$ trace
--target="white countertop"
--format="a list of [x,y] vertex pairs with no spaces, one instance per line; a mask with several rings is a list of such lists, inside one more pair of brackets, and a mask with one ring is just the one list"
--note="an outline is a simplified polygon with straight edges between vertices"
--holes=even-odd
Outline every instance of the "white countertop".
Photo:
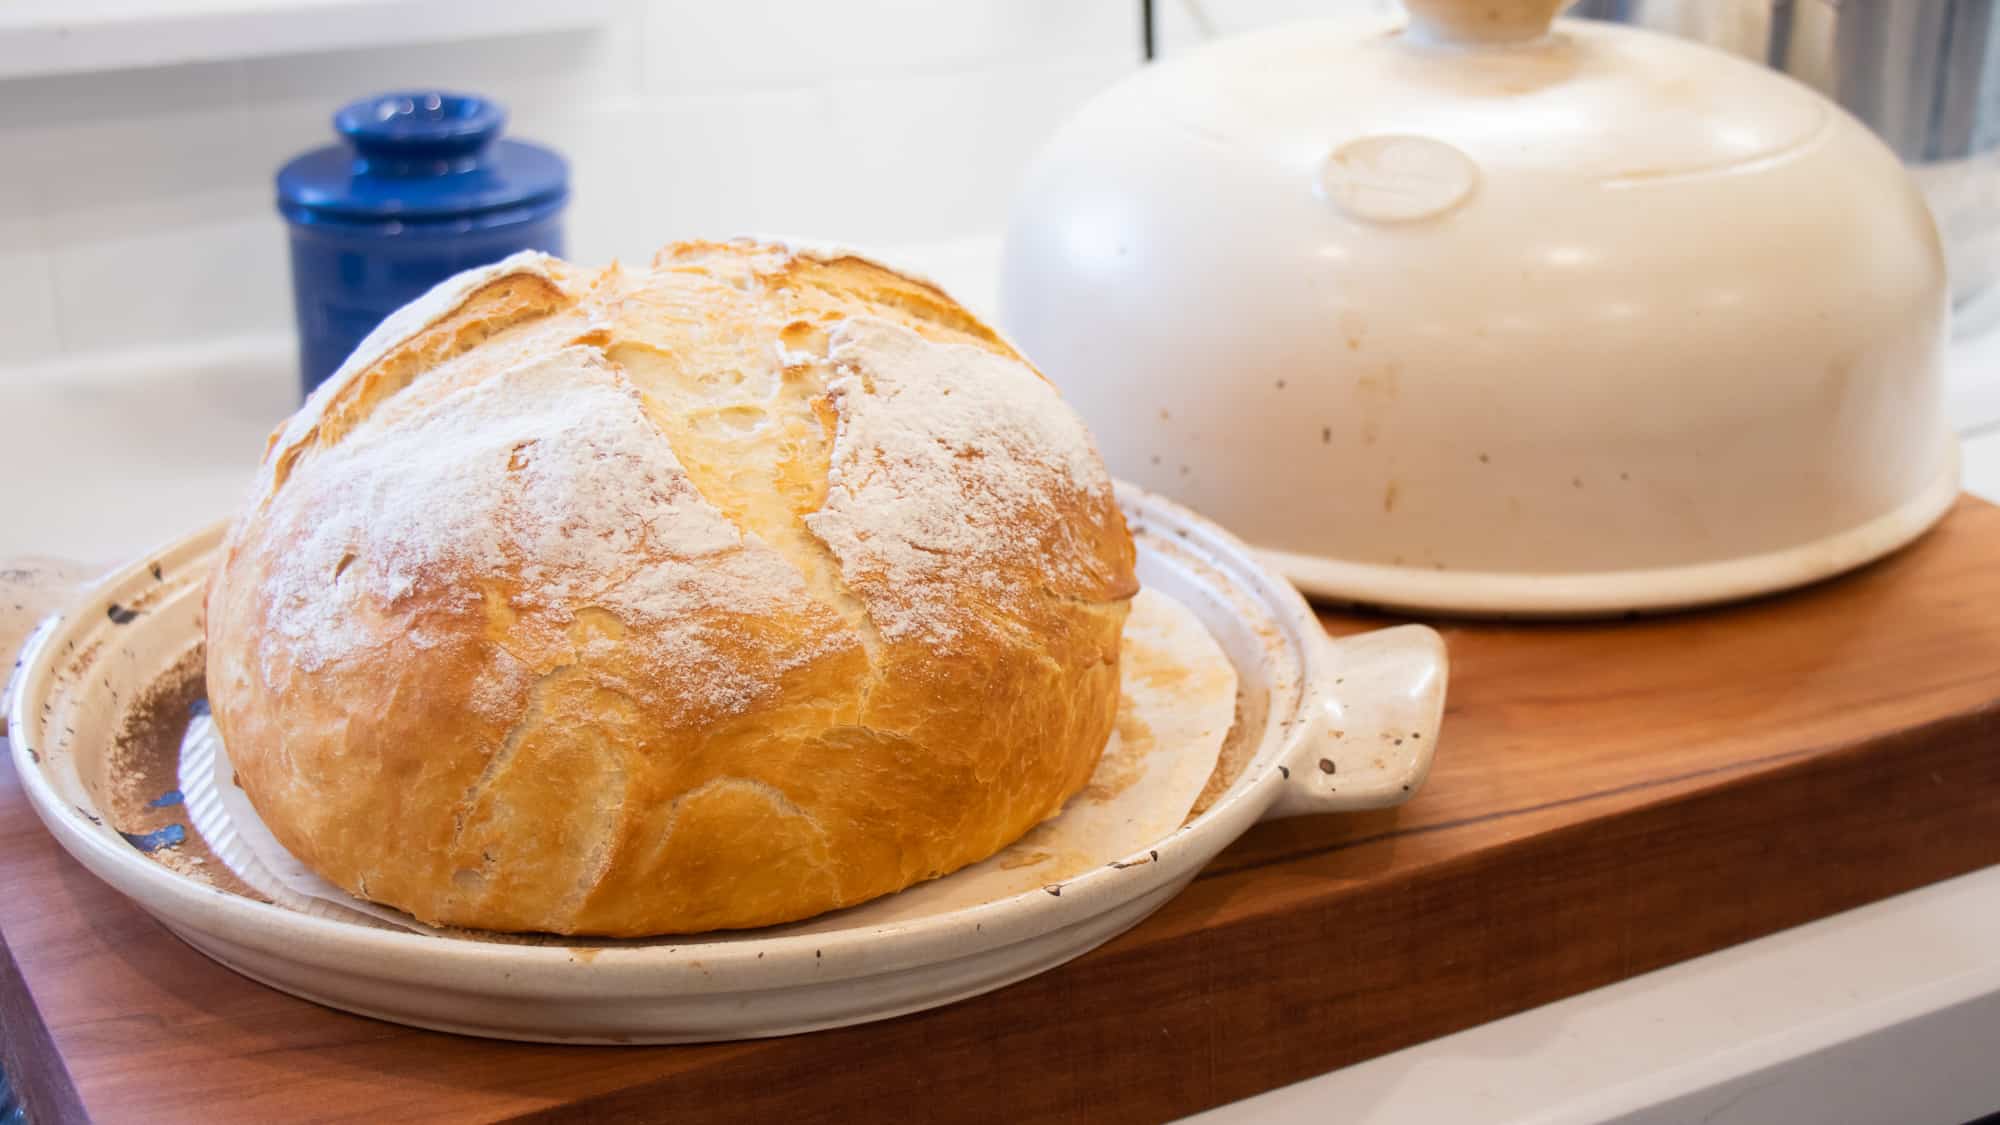
[[[2000,1071],[1992,1045],[2000,1042],[2000,868],[1991,868],[1372,1060],[1201,1115],[1203,1123],[1355,1121],[1383,1125],[1407,1122],[1934,1122],[1951,1125],[2000,1109]],[[122,354],[62,367],[0,371],[0,558],[33,553],[112,563],[224,516],[234,505],[272,425],[296,403],[289,340],[253,338],[180,353]],[[1966,489],[2000,501],[2000,333],[1957,354],[1950,393],[1953,413],[1964,435]],[[919,266],[977,309],[993,308],[995,241],[980,239],[888,255]]]

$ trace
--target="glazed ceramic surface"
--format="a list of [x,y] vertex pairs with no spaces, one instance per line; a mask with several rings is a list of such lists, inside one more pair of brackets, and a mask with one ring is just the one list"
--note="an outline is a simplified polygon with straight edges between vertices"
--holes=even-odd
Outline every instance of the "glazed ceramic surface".
[[113,574],[38,629],[25,648],[9,716],[14,763],[37,814],[67,851],[199,950],[247,976],[317,1002],[402,1023],[492,1037],[589,1043],[682,1042],[775,1035],[879,1019],[972,996],[1057,965],[1134,925],[1185,886],[1208,860],[1259,818],[1390,806],[1406,800],[1427,774],[1442,712],[1447,662],[1437,633],[1412,625],[1330,642],[1298,595],[1223,531],[1168,502],[1125,487],[1120,493],[1140,547],[1140,579],[1194,609],[1238,669],[1250,758],[1231,788],[1207,810],[1157,845],[1053,887],[887,929],[845,926],[839,913],[791,926],[708,937],[566,945],[441,938],[321,919],[221,891],[143,857],[102,815],[109,786],[117,783],[114,736],[135,700],[199,647],[202,587],[221,533],[214,528]]
[[1311,593],[1382,604],[1479,613],[1611,613],[1727,599],[1811,582],[1906,543],[1940,515],[1956,494],[1956,451],[1940,409],[1947,290],[1937,236],[1920,196],[1892,153],[1851,116],[1802,85],[1712,49],[1621,26],[1549,19],[1560,3],[1418,1],[1412,22],[1306,22],[1220,43],[1148,68],[1092,102],[1047,145],[1020,194],[1006,247],[1002,317],[1013,336],[1084,414],[1114,472],[1204,511],[1266,553],[1266,559]]

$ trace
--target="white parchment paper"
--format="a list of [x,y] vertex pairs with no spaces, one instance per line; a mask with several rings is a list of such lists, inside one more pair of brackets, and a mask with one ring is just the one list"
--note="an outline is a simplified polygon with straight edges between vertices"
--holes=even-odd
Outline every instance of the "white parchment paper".
[[[1057,814],[988,860],[894,894],[792,927],[787,933],[881,926],[970,907],[1040,888],[1052,887],[1093,868],[1140,855],[1183,823],[1215,767],[1234,719],[1237,678],[1232,664],[1193,612],[1166,595],[1143,589],[1135,600],[1122,637],[1119,719],[1090,783]],[[312,915],[445,936],[400,911],[356,898],[313,873],[279,844],[236,783],[229,757],[211,720],[204,714],[192,722],[182,745],[179,782],[193,825],[216,855],[240,880],[280,905]]]

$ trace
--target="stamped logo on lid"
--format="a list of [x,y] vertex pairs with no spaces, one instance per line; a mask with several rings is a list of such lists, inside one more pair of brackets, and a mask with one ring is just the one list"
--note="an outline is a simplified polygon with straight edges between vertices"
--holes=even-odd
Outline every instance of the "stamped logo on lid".
[[1449,144],[1423,136],[1388,134],[1361,137],[1337,147],[1323,162],[1318,177],[1319,193],[1351,218],[1374,223],[1404,223],[1430,219],[1452,211],[1469,199],[1478,186],[1479,169],[1467,155]]

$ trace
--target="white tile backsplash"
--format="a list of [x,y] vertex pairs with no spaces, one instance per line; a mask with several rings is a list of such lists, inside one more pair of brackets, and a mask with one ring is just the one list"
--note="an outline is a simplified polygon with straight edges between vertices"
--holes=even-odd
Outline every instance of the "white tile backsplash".
[[961,71],[997,62],[1033,62],[1077,54],[1118,53],[1136,61],[1139,44],[1138,0],[804,0],[749,0],[736,3],[663,3],[650,6],[645,23],[647,90],[657,93],[793,86],[831,79]]
[[45,246],[40,188],[19,155],[12,155],[14,149],[8,143],[10,132],[0,127],[0,153],[10,153],[0,165],[0,257],[41,252]]
[[641,78],[640,42],[624,26],[595,29],[564,30],[449,43],[431,43],[246,60],[246,93],[253,108],[274,103],[304,102],[322,107],[320,129],[324,134],[330,114],[341,103],[362,93],[425,85],[500,93],[528,108],[560,100],[574,101],[638,93]]
[[1031,63],[999,64],[971,72],[840,81],[827,86],[834,154],[822,168],[828,193],[843,204],[838,236],[865,242],[938,241],[971,232],[999,229],[1022,171],[1044,139],[1086,99],[1130,72],[1131,62],[1118,54]]
[[[876,244],[939,241],[998,229],[1020,172],[1042,139],[1083,101],[1140,65],[1138,0],[614,0],[601,27],[360,50],[350,49],[0,81],[0,308],[0,362],[17,365],[100,351],[287,332],[289,280],[282,223],[274,216],[271,177],[285,158],[333,139],[328,118],[343,100],[399,86],[438,85],[490,94],[509,104],[514,134],[555,146],[573,165],[568,249],[581,261],[644,260],[666,239],[760,230]],[[1204,0],[1213,22],[1228,29],[1375,0]],[[1181,0],[1157,0],[1168,46],[1191,42]]]
[[824,95],[802,88],[729,94],[654,97],[603,108],[567,129],[592,159],[575,164],[577,205],[569,222],[570,256],[586,261],[646,261],[661,244],[675,238],[716,237],[755,230],[808,231],[839,228],[842,209],[836,190],[829,190],[830,120]]
[[209,220],[241,214],[253,185],[254,165],[244,155],[245,125],[242,73],[238,64],[223,63],[18,80],[0,83],[0,151],[7,152],[10,176],[26,181],[34,200],[45,246],[151,230],[195,215]]
[[290,321],[288,261],[282,225],[275,215],[246,213],[215,221],[191,221],[67,242],[51,254],[55,305],[64,351],[77,352],[148,347],[175,342],[287,331]]
[[0,319],[0,367],[34,362],[61,351],[60,324],[55,307],[52,265],[48,254],[37,249],[7,253],[7,243],[0,243],[0,308],[7,311]]

